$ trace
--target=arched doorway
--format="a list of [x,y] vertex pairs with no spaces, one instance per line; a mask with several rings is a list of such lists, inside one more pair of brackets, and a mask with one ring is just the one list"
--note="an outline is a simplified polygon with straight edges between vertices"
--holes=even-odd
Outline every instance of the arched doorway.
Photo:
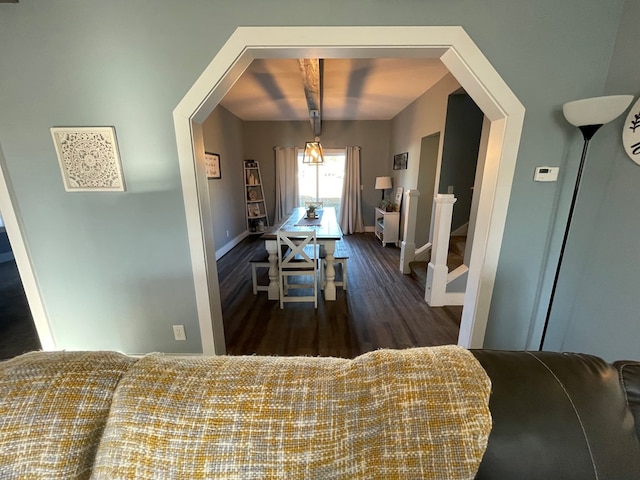
[[458,343],[467,347],[481,347],[483,343],[513,176],[524,116],[524,108],[472,40],[461,27],[404,27],[239,27],[217,54],[174,111],[174,119],[200,328],[204,354],[225,354],[224,333],[210,215],[203,160],[204,150],[201,124],[222,99],[229,89],[252,61],[259,58],[365,58],[400,57],[439,58],[485,114],[486,121],[478,164],[483,165],[469,274]]

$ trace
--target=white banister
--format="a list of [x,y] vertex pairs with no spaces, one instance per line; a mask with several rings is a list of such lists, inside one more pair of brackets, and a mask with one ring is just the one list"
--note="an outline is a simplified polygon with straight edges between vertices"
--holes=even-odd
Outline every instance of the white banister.
[[447,264],[453,207],[457,200],[453,194],[437,194],[434,199],[434,207],[433,235],[431,259],[427,269],[427,277],[425,293],[425,300],[431,306],[458,305],[463,303],[464,293],[446,293],[449,277],[449,273]]
[[468,267],[464,264],[459,266],[455,269],[448,273],[447,278],[447,284],[448,284],[461,277],[468,272]]
[[428,243],[415,250],[415,254],[414,261],[424,261],[429,260],[431,252],[432,244]]
[[404,274],[409,274],[410,270],[409,263],[414,261],[416,252],[415,237],[418,208],[418,199],[420,192],[415,189],[413,190],[405,190],[404,195],[404,220],[403,241],[401,242],[400,269]]

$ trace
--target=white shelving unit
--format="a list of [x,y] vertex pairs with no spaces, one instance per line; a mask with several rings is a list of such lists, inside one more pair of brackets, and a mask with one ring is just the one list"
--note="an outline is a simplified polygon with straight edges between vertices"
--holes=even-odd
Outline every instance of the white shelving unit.
[[244,167],[245,196],[247,227],[250,234],[261,234],[269,224],[260,169],[258,162],[253,160],[244,160]]
[[379,208],[375,208],[375,234],[385,247],[387,243],[392,243],[398,246],[399,218],[399,212],[388,212]]

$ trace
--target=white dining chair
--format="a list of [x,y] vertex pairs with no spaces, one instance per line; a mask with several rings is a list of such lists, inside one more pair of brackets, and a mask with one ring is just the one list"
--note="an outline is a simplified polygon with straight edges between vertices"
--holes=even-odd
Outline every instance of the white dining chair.
[[[318,248],[315,230],[301,231],[285,231],[279,230],[277,234],[278,250],[280,309],[284,308],[284,303],[291,302],[313,302],[317,309],[318,289]],[[289,295],[289,290],[301,288],[313,290],[313,295]],[[289,281],[293,277],[298,277],[297,281],[293,283]],[[307,280],[310,275],[313,281]]]
[[307,209],[312,206],[317,210],[323,208],[324,202],[322,201],[305,201],[305,208],[307,208]]

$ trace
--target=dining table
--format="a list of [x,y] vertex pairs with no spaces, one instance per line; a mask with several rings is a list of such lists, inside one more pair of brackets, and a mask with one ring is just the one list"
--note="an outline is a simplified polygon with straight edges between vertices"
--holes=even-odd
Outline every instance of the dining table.
[[305,207],[294,208],[289,216],[273,226],[266,229],[262,236],[265,242],[265,247],[269,255],[269,276],[268,299],[273,300],[279,300],[278,241],[277,233],[280,229],[289,232],[316,230],[316,242],[320,246],[321,254],[325,260],[325,275],[324,296],[325,300],[336,301],[336,291],[334,261],[335,243],[342,239],[342,232],[333,207],[325,207],[316,210],[317,218],[307,218]]

